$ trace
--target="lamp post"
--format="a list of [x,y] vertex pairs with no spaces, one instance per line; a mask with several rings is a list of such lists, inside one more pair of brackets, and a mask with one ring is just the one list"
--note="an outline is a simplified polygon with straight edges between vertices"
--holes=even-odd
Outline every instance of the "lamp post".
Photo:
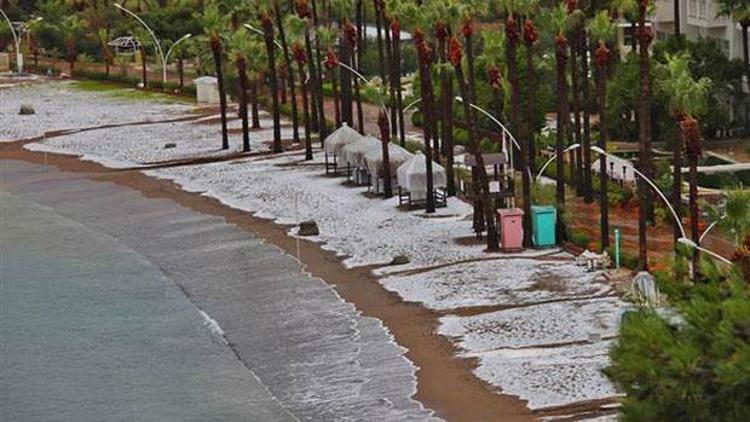
[[[13,39],[15,48],[16,58],[17,73],[19,74],[23,73],[23,56],[20,47],[21,39],[20,39],[12,22],[2,9],[0,9],[0,12],[7,23],[10,29]],[[43,19],[42,17],[38,17],[32,20],[35,21],[39,21]]]
[[[336,64],[340,67],[348,71],[364,82],[364,83],[369,85],[371,83],[368,79],[355,69],[341,62],[337,61]],[[385,103],[385,100],[383,99],[380,105],[383,111],[387,118],[389,127],[392,127],[390,115],[389,110]],[[417,101],[415,101],[408,106],[415,105]],[[321,64],[325,64],[325,61],[321,63]]]
[[[677,224],[681,234],[681,238],[678,238],[678,242],[693,248],[707,253],[725,263],[732,264],[731,261],[719,255],[714,252],[700,246],[690,239],[688,238],[684,228],[677,214],[669,201],[653,182],[636,168],[632,165],[631,167],[634,173],[648,184],[658,195],[667,206],[671,213],[676,224]],[[616,158],[597,146],[591,146],[591,151],[596,152],[600,154],[612,158]]]
[[169,49],[166,54],[164,52],[162,48],[161,43],[151,28],[136,14],[128,9],[117,3],[114,3],[113,6],[129,15],[135,19],[144,27],[154,40],[155,45],[155,49],[158,54],[161,61],[162,73],[162,79],[163,85],[166,85],[167,79],[167,61],[171,52],[181,42],[191,37],[191,34],[187,34],[178,39]]

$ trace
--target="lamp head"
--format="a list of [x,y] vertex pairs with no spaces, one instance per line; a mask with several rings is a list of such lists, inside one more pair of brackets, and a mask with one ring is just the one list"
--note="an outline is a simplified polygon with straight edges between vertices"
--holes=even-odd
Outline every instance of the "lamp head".
[[575,143],[571,145],[564,149],[564,152],[568,152],[581,147],[581,144],[579,143]]
[[592,146],[590,147],[591,151],[601,154],[606,155],[606,152],[599,147],[597,146]]
[[678,240],[679,243],[683,244],[692,248],[693,248],[697,247],[696,243],[692,240],[685,237],[680,237]]

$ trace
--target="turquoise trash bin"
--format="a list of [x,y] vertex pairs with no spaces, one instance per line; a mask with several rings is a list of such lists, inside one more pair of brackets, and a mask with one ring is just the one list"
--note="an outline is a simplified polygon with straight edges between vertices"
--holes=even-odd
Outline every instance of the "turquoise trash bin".
[[555,206],[532,206],[531,208],[533,231],[533,242],[536,247],[552,247],[556,245],[556,224],[557,214]]

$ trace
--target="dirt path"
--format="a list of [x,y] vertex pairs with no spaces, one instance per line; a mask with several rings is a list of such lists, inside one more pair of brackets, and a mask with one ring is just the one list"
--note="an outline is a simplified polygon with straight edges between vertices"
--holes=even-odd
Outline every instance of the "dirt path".
[[[407,357],[419,368],[417,372],[418,387],[415,398],[438,412],[439,416],[455,421],[478,421],[491,420],[514,421],[532,420],[534,414],[516,397],[499,394],[497,389],[480,380],[472,374],[474,362],[456,358],[453,344],[447,339],[435,333],[440,315],[419,305],[404,303],[398,296],[383,289],[367,267],[347,270],[333,252],[324,251],[316,244],[303,241],[300,245],[302,260],[309,272],[331,284],[345,300],[354,304],[363,314],[380,319],[391,332],[399,344],[408,349]],[[286,228],[228,207],[215,200],[196,193],[185,192],[172,182],[150,178],[138,171],[115,171],[91,162],[83,162],[72,156],[36,153],[22,149],[22,142],[0,144],[0,159],[13,159],[53,165],[63,170],[76,172],[93,180],[109,181],[138,190],[147,197],[169,199],[198,212],[223,217],[229,222],[249,231],[292,254],[296,254],[296,240],[286,235]]]

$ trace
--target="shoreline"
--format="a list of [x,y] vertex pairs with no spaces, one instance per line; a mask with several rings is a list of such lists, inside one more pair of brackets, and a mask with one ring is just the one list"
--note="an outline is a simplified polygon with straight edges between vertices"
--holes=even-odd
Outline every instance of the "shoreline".
[[[344,258],[321,248],[320,244],[300,240],[299,245],[304,270],[332,286],[342,299],[352,304],[364,315],[379,319],[393,336],[397,344],[407,349],[405,356],[416,366],[417,390],[413,398],[436,412],[437,416],[450,420],[503,420],[512,421],[531,420],[536,415],[519,398],[501,393],[493,386],[479,379],[472,373],[476,361],[456,357],[456,347],[449,339],[436,334],[440,314],[415,303],[406,303],[395,293],[385,290],[371,271],[372,266],[347,269],[342,262]],[[79,156],[28,151],[22,148],[28,140],[0,144],[0,159],[12,159],[54,166],[62,170],[80,173],[91,180],[109,182],[135,189],[148,198],[166,198],[200,213],[222,217],[229,223],[254,234],[267,243],[277,246],[292,257],[296,255],[297,239],[287,235],[287,227],[230,207],[201,194],[184,191],[174,182],[150,177],[138,170],[126,170],[110,169],[94,162],[82,161]]]

